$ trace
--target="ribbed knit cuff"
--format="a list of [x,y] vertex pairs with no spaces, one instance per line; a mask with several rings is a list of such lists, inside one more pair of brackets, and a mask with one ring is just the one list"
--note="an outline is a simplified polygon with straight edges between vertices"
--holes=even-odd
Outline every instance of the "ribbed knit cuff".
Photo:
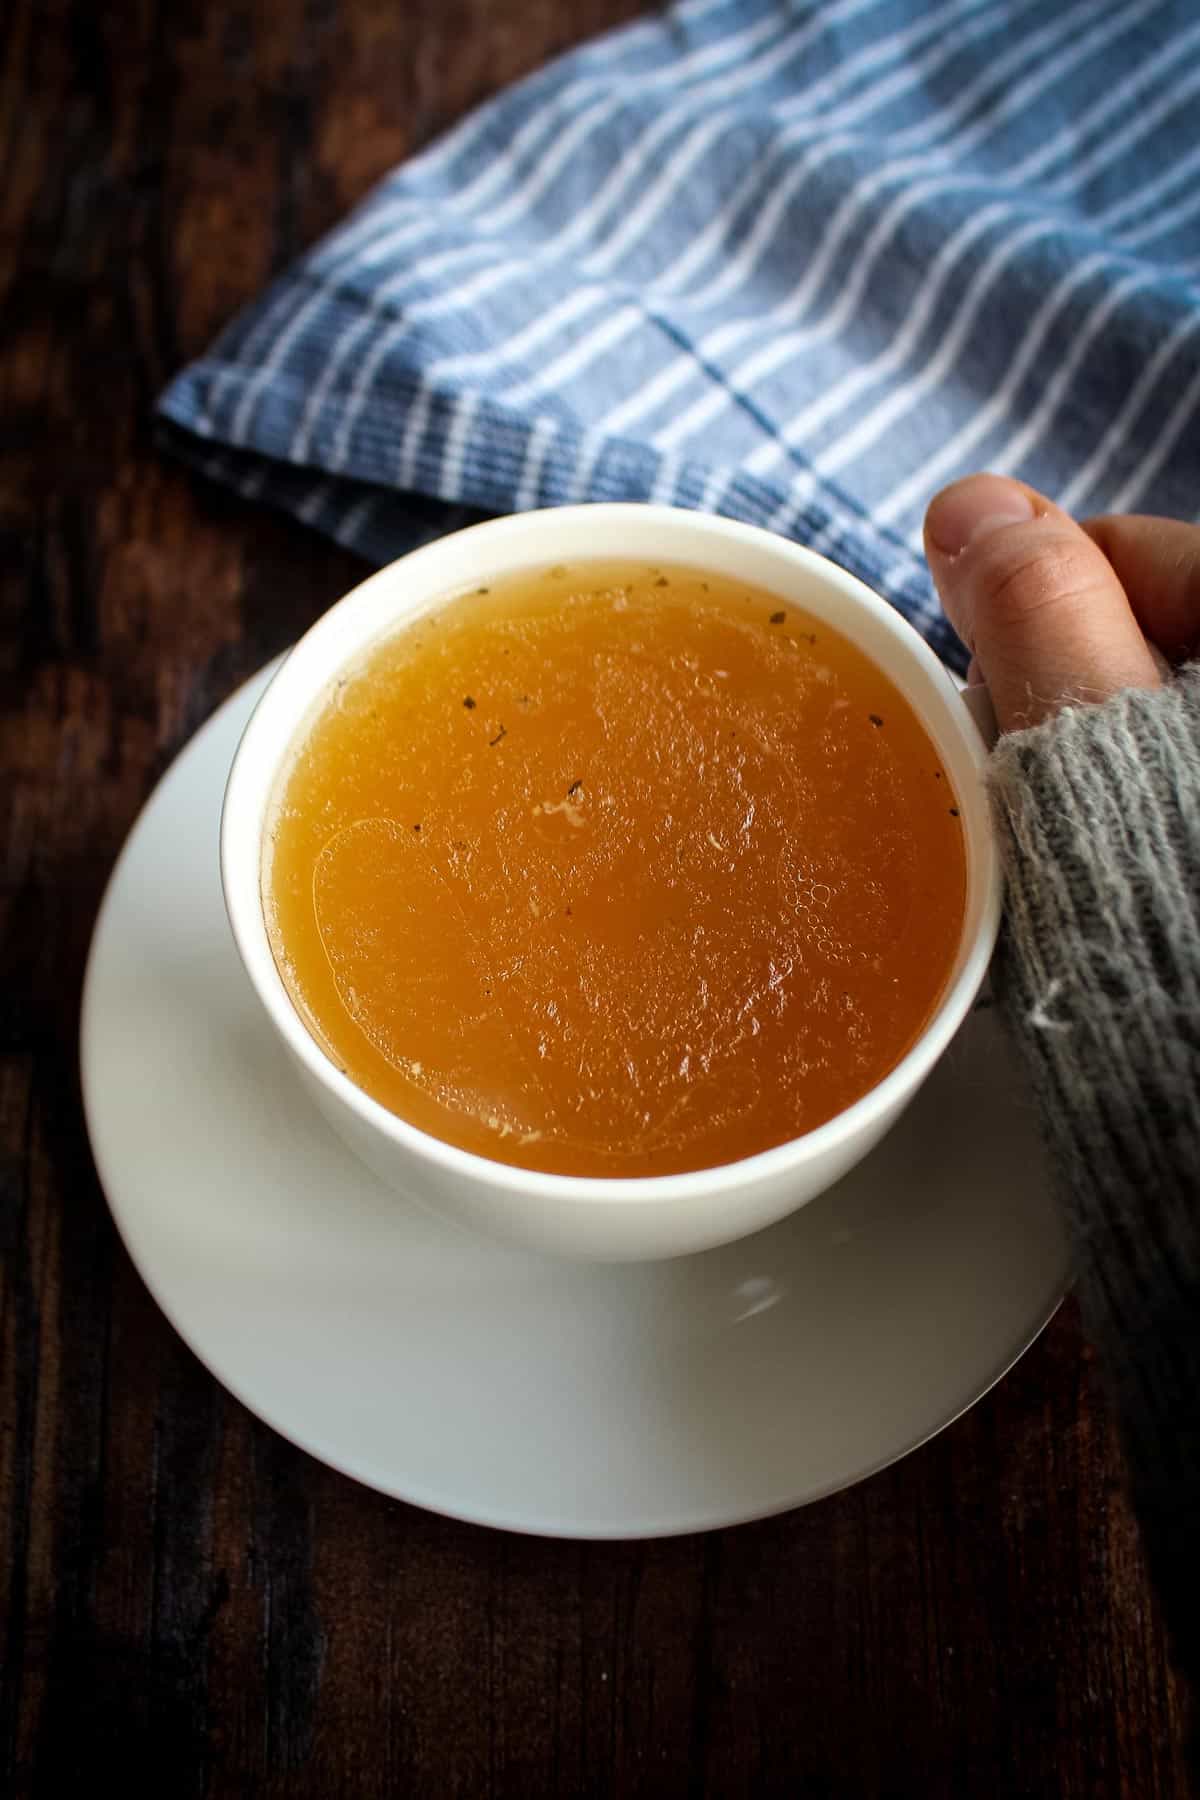
[[1100,706],[1071,708],[1044,725],[1002,738],[992,758],[990,785],[1008,882],[1005,922],[997,962],[997,991],[1032,1075],[1074,1242],[1082,1304],[1118,1402],[1150,1555],[1163,1580],[1178,1579],[1177,1556],[1193,1557],[1200,1526],[1200,734],[1200,664],[1156,692],[1127,692]]

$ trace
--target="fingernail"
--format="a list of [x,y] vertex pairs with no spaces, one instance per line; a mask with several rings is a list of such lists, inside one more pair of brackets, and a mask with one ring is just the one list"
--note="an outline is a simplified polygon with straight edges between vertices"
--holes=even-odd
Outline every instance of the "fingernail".
[[999,476],[981,474],[968,477],[952,484],[940,492],[931,503],[926,516],[926,527],[930,541],[943,555],[954,556],[1003,526],[1029,522],[1035,515],[1035,507],[1024,489],[1014,482]]

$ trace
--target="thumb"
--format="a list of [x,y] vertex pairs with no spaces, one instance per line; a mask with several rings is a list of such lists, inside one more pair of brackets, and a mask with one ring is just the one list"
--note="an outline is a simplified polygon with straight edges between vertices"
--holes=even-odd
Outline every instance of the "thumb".
[[954,483],[935,496],[925,518],[927,558],[946,613],[971,652],[990,691],[1002,731],[1035,724],[1069,702],[1101,700],[1125,687],[1158,687],[1159,671],[1117,575],[1101,550],[1069,516],[1031,488],[999,476],[980,473]]

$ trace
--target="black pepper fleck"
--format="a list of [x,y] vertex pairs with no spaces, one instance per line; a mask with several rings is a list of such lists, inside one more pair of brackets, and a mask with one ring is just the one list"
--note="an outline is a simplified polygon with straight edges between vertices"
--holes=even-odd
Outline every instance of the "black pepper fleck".
[[492,740],[489,740],[489,747],[494,747],[500,743],[507,735],[506,727],[502,724],[498,733]]
[[583,786],[582,778],[576,778],[570,785],[567,790],[567,796],[572,797]]
[[870,722],[877,728],[882,728],[883,724],[882,717],[872,712],[869,716]]
[[782,610],[770,614],[769,623],[776,625],[784,623],[786,618],[786,612]]
[[669,581],[667,577],[663,576],[659,576],[656,580],[654,584],[657,587],[664,587],[669,586]]
[[420,833],[422,828],[420,822],[413,824],[413,832]]
[[476,702],[472,696],[466,696],[463,701],[464,708],[468,710],[473,710],[476,706]]
[[951,807],[949,810],[951,816],[956,818],[959,817],[959,809],[955,807]]

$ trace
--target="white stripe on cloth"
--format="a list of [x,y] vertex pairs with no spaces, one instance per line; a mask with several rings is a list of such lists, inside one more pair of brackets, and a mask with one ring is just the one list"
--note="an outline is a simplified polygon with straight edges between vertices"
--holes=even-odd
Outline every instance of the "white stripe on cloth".
[[1021,426],[998,451],[988,457],[989,468],[1000,474],[1014,474],[1040,440],[1067,392],[1079,367],[1098,339],[1107,321],[1128,297],[1147,284],[1145,271],[1132,272],[1109,290],[1095,305],[1066,355],[1047,384],[1038,405]]
[[[1054,228],[1044,221],[1002,243],[974,277],[951,328],[921,371],[897,386],[827,452],[815,457],[813,466],[793,489],[793,498],[802,499],[817,477],[834,475],[859,456],[947,375],[966,342],[975,318],[1000,269],[1032,238],[1049,235]],[[1051,291],[1026,335],[1031,340],[1038,332],[1034,349],[1039,349],[1050,319],[1060,311],[1068,296],[1099,270],[1133,260],[1113,251],[1088,259]],[[884,378],[892,368],[901,366],[911,345],[904,334],[892,349],[856,372],[864,386]],[[1013,378],[1019,367],[1023,373],[1033,359],[1023,343],[1002,390],[1009,397],[1016,391]],[[836,410],[844,410],[855,399],[856,385],[846,381],[830,399]],[[1134,284],[1148,285],[1156,277],[1143,267],[1137,269]],[[919,326],[923,330],[933,306],[924,309]],[[796,441],[804,441],[806,433],[796,428]],[[1196,195],[1192,210],[1200,210],[1200,193]],[[875,518],[886,518],[881,508]]]
[[[538,396],[560,390],[570,381],[595,339],[589,339],[587,344],[577,343],[569,346],[539,372],[513,387],[503,390],[501,397],[506,405],[519,408]],[[616,344],[645,319],[641,307],[630,305],[610,315],[605,321],[598,334],[602,349]]]
[[[555,93],[549,106],[537,109],[496,161],[490,163],[463,189],[446,197],[443,204],[453,218],[485,215],[489,228],[499,219],[503,229],[535,201],[574,149],[621,108],[645,94],[661,90],[674,95],[695,82],[695,96],[708,99],[725,92],[725,81],[733,79],[739,92],[746,68],[772,73],[780,58],[781,46],[770,41],[783,35],[782,58],[786,61],[803,34],[789,32],[778,14],[768,14],[761,20],[660,69],[627,77],[616,90],[608,78],[592,78],[570,84]],[[427,230],[427,221],[419,217],[412,223],[389,229],[355,256],[356,265],[372,267]],[[484,209],[527,161],[531,166],[525,185],[509,194],[500,207],[484,215]],[[392,216],[424,210],[423,196],[399,202]],[[842,10],[856,11],[877,4],[877,0],[843,0]],[[741,59],[766,44],[766,55],[749,66]],[[547,142],[554,146],[549,155],[542,153]],[[581,113],[580,106],[589,99],[593,102]]]
[[[1154,216],[1138,227],[1122,234],[1122,241],[1128,248],[1139,248],[1166,235],[1194,215],[1195,191],[1187,195],[1174,206]],[[1197,157],[1186,158],[1186,169],[1189,176],[1194,174]],[[1171,185],[1175,186],[1180,178],[1181,170],[1168,171],[1172,177]],[[1192,272],[1196,266],[1195,261],[1181,266]]]
[[[696,20],[722,10],[730,12],[730,33],[680,57],[669,20],[641,22],[582,46],[572,53],[576,65],[589,69],[611,63],[628,64],[630,51],[642,44],[661,46],[668,60],[653,70],[620,69],[621,91],[626,99],[661,89],[669,91],[737,58],[780,27],[777,18],[768,15],[749,28],[742,27],[736,0],[680,0],[672,9],[673,19]],[[527,149],[531,151],[541,137],[551,135],[559,115],[572,115],[587,96],[610,87],[613,76],[585,74],[560,87],[553,64],[527,78],[518,92],[525,103],[534,102],[542,89],[551,91],[551,106],[532,105],[530,118],[501,152],[490,158],[472,182],[441,197],[450,212],[478,210],[511,177]],[[428,195],[387,194],[394,177],[388,178],[320,248],[313,265],[331,274],[340,266],[355,264],[377,236],[389,231],[397,218],[426,208]],[[494,128],[492,109],[483,106],[404,165],[399,173],[406,187],[443,172]]]
[[162,404],[172,445],[197,460],[222,443],[216,474],[380,558],[437,526],[438,510],[396,495],[397,483],[462,511],[617,495],[701,504],[782,529],[828,551],[886,592],[941,648],[952,648],[909,531],[944,459],[957,474],[973,448],[1077,506],[1110,507],[1136,493],[1152,510],[1187,512],[1199,485],[1200,147],[1195,130],[1200,16],[1187,0],[1069,0],[1041,12],[1035,0],[789,0],[686,0],[663,17],[541,70],[393,177],[175,383]]
[[[339,430],[334,455],[334,467],[344,467],[358,417],[369,399],[377,373],[417,323],[447,311],[465,311],[498,286],[529,272],[529,260],[510,260],[428,302],[411,305],[400,322],[380,337],[355,381]],[[624,163],[569,230],[555,238],[543,255],[557,258],[588,235],[600,211],[613,202],[615,187],[627,184],[630,172]],[[335,349],[322,376],[323,390],[330,391],[369,330],[367,316]],[[807,105],[823,107],[836,89],[862,72],[853,59],[836,71],[836,80],[814,86],[807,94]],[[684,170],[674,163],[647,197],[656,212],[669,205]],[[834,117],[859,119],[868,116],[874,105],[875,88],[866,90]],[[385,283],[373,294],[371,311],[380,311],[393,297],[392,285]],[[590,275],[602,272],[609,259],[603,251],[597,259],[585,258],[580,267]],[[595,335],[596,354],[612,346],[612,341],[606,322]],[[710,121],[697,135],[703,138],[697,153],[708,147],[716,126]],[[1008,10],[1005,0],[986,10],[992,24]],[[917,85],[925,71],[920,67],[906,72],[906,86]],[[650,207],[637,210],[635,229],[645,230]],[[577,374],[591,357],[583,355],[572,364]],[[500,344],[496,354],[502,358],[505,348]],[[942,52],[943,58],[955,53],[953,49]],[[822,129],[828,128],[828,116],[822,120]],[[430,273],[427,266],[422,271],[423,280]],[[872,61],[878,61],[878,53],[872,50]]]
[[[1096,488],[1122,446],[1133,440],[1132,431],[1137,417],[1176,358],[1179,350],[1200,333],[1200,314],[1192,314],[1179,321],[1169,335],[1163,339],[1138,376],[1125,401],[1087,460],[1068,483],[1053,497],[1067,512],[1079,509],[1091,491]],[[1195,203],[1200,206],[1200,194]]]
[[[923,502],[952,471],[963,468],[969,450],[988,436],[1015,407],[1022,388],[1058,318],[1076,291],[1113,260],[1112,252],[1094,252],[1045,295],[1011,358],[1004,382],[918,470],[879,500],[872,512],[877,522],[888,527],[903,518],[913,507]],[[1103,217],[1111,219],[1135,209],[1166,179],[1162,177],[1127,197]],[[1192,195],[1190,211],[1200,210],[1200,191]],[[921,527],[914,525],[909,541],[919,543]]]
[[[710,390],[652,440],[658,448],[671,449],[710,422],[758,382],[794,358],[798,350],[847,330],[877,258],[891,239],[895,224],[916,206],[940,195],[967,194],[973,189],[993,195],[998,185],[1015,192],[1018,183],[1033,183],[1059,160],[1077,153],[1081,128],[1073,122],[1010,171],[1003,184],[958,175],[940,178],[904,189],[876,224],[856,266],[854,276],[832,309],[810,326],[778,336],[731,372],[724,385]],[[1102,167],[1119,159],[1134,139],[1146,135],[1200,85],[1200,66],[1183,85],[1145,111],[1135,113],[1126,130],[1104,141],[1090,157],[1073,162],[1069,176],[1039,195],[1042,200],[1079,191]],[[1172,61],[1178,47],[1172,44],[1098,105],[1085,124],[1090,133],[1116,112],[1124,112],[1160,74],[1169,54]],[[754,472],[761,473],[786,452],[788,425],[755,455]],[[798,293],[771,311],[761,325],[771,328],[786,323],[797,307]],[[1184,35],[1187,43],[1200,40],[1200,24]],[[894,168],[867,185],[878,186],[883,179],[896,179]],[[902,173],[918,174],[921,164],[910,161]],[[715,353],[703,342],[700,351],[707,359]]]
[[[853,146],[853,139],[834,136],[832,127],[848,125],[863,109],[851,105],[822,121],[822,137],[800,161],[789,164],[787,152],[809,134],[807,117],[776,134],[768,151],[751,167],[739,188],[682,256],[654,286],[655,293],[665,295],[683,292],[692,276],[709,261],[720,258],[719,274],[699,293],[686,293],[689,307],[712,306],[746,282],[764,249],[772,244],[785,211],[817,168]],[[1008,54],[990,63],[978,80],[960,93],[954,103],[937,111],[935,119],[890,135],[890,144],[926,141],[951,122],[969,117],[980,96],[1015,68],[1036,57],[1073,30],[1076,18],[1094,13],[1095,0],[1079,0],[1074,9],[1040,30],[1022,36]],[[935,75],[979,33],[992,30],[997,18],[991,10],[957,27],[952,39],[917,67],[906,66],[867,93],[872,109],[904,94],[916,83]],[[769,198],[760,206],[746,244],[732,257],[726,254],[733,224],[764,192]],[[998,13],[1018,26],[1026,14],[1014,17],[1006,0]],[[782,164],[786,172],[778,185],[773,181],[776,164]],[[1027,9],[1031,17],[1045,10],[1039,0]],[[781,116],[793,115],[795,106],[780,107]]]
[[[820,142],[794,166],[783,183],[773,193],[743,250],[727,260],[722,272],[702,291],[686,296],[689,309],[712,306],[732,289],[750,284],[759,256],[772,245],[783,210],[817,167],[853,144],[850,138],[831,137]],[[664,367],[652,381],[616,407],[603,423],[613,434],[623,432],[652,413],[695,374],[694,359],[682,357]],[[1009,57],[1000,59],[988,73],[1006,75],[1025,61],[1036,59],[1054,41],[1073,32],[1077,19],[1091,15],[1095,0],[1082,0],[1075,9],[1040,32],[1029,34]],[[1047,85],[1054,77],[1043,69],[1026,90],[1011,90],[1001,111],[1008,113],[1028,101],[1032,90]],[[840,239],[830,244],[818,267],[809,273],[805,289],[815,294],[842,244]],[[663,280],[648,283],[645,291],[652,297],[674,291],[680,284],[678,263]],[[736,214],[732,201],[714,226],[727,233],[728,223]],[[963,110],[957,105],[937,118],[936,127],[924,126],[921,134],[928,136],[945,118]],[[824,128],[844,122],[843,114],[835,113]],[[713,339],[700,346],[701,360],[711,351]],[[741,337],[752,334],[748,321],[738,330]],[[756,165],[760,181],[766,178],[767,170],[763,164]],[[795,129],[784,135],[790,143],[800,135]],[[688,250],[681,262],[688,264],[694,252]],[[911,143],[913,133],[897,135]],[[732,336],[731,328],[725,327],[726,337]],[[988,124],[999,122],[993,114]],[[1040,0],[1033,10],[1041,11]]]
[[481,399],[477,392],[469,390],[458,398],[444,444],[439,490],[442,497],[448,501],[460,499],[463,488],[463,464],[471,432],[474,426]]
[[[610,214],[619,224],[617,249],[602,237],[585,263],[590,273],[602,273],[671,200],[684,175],[725,130],[736,130],[744,123],[740,110],[729,108],[697,124],[653,187],[632,228],[615,210],[656,152],[695,111],[691,100],[662,114],[622,155],[609,178],[570,224],[530,248],[529,257],[513,258],[511,244],[497,245],[503,229],[513,221],[495,213],[487,221],[487,233],[419,264],[422,285],[484,255],[492,264],[471,280],[421,305],[421,317],[464,310],[540,263],[556,262],[597,236],[599,222]],[[846,104],[844,122],[864,117],[900,92],[919,86],[928,71],[949,61],[984,27],[977,20],[956,27],[947,43],[946,28],[952,21],[940,13],[907,33],[900,33],[838,66],[825,81],[807,86],[801,105],[808,121],[819,119],[822,133],[835,121],[821,110],[866,67],[885,59],[892,62],[917,38],[938,37],[942,39],[928,66],[917,64],[900,70],[894,83],[881,83]],[[1009,0],[994,0],[979,14],[989,30],[1011,15]],[[378,288],[376,300],[386,300],[410,285],[413,272],[407,268],[392,282]],[[947,0],[942,13],[976,12],[982,0]],[[784,61],[793,60],[803,46],[793,42],[780,47],[788,52]],[[722,97],[737,91],[730,79]],[[523,213],[533,205],[527,193]],[[1030,0],[1031,13],[1040,8]]]
[[[868,448],[948,372],[966,340],[967,331],[999,269],[1030,235],[1044,235],[1050,227],[1042,222],[1031,232],[1018,233],[977,274],[951,331],[922,371],[893,389],[876,407],[817,458],[792,490],[795,500],[802,500],[818,478],[835,475]],[[862,388],[885,377],[893,366],[900,367],[910,346],[902,335],[897,344],[838,384],[828,395],[829,415],[848,407]],[[1021,457],[1035,446],[1041,429],[1035,422],[1046,417],[1043,404],[1009,447],[988,462],[998,472],[1015,469]],[[1065,363],[1058,368],[1046,394],[1063,391],[1063,369],[1075,370],[1081,356],[1112,311],[1105,298],[1093,316],[1100,322],[1094,325],[1089,318]],[[820,418],[818,407],[812,407],[787,426],[784,434],[789,442],[806,442]],[[1064,279],[1072,289],[1080,285],[1081,272],[1130,260],[1115,252],[1087,262]],[[1155,279],[1154,273],[1141,266],[1111,292],[1121,295]],[[1121,147],[1112,141],[1093,157],[1093,170],[1117,156]],[[747,459],[747,467],[759,474],[767,464],[759,452]],[[1153,128],[1153,113],[1142,116],[1138,135]],[[921,321],[922,328],[932,312],[932,303]],[[1057,289],[1048,297],[1052,305],[1057,305]],[[1200,87],[1199,71],[1192,87]],[[1012,393],[1011,377],[1006,387]]]
[[[435,387],[470,376],[486,375],[510,363],[518,363],[546,340],[598,307],[608,296],[604,288],[595,285],[573,289],[549,312],[536,317],[501,346],[457,354],[438,360],[428,371],[428,385]],[[312,436],[324,406],[332,391],[339,365],[332,356],[327,362],[307,399],[291,450],[292,460],[304,461],[312,448]]]
[[[417,323],[444,312],[467,310],[501,281],[528,274],[529,259],[505,261],[498,270],[489,270],[475,280],[452,288],[449,292],[409,306],[400,321],[381,334],[356,377],[339,428],[333,452],[333,467],[344,468],[357,422],[368,401],[377,374]],[[386,310],[395,296],[397,284],[385,282],[374,291],[361,319],[333,349],[321,379],[325,393],[332,391],[359,346],[374,327],[375,315]],[[566,232],[553,241],[553,255],[560,256],[579,239],[586,236],[603,207],[609,207],[631,176],[630,168],[623,162],[600,192]],[[839,82],[825,84],[810,92],[813,105],[822,106],[846,75],[844,69],[838,71]],[[857,117],[870,111],[870,92],[856,98],[850,111]],[[250,416],[252,395],[246,392],[233,426],[236,432],[243,414]],[[672,193],[656,190],[660,207],[668,203]],[[597,272],[586,258],[581,266],[589,275]],[[846,10],[859,10],[863,0],[855,0]],[[603,345],[610,343],[606,327],[601,327]],[[298,320],[293,330],[298,338],[304,324]],[[962,0],[952,0],[950,11],[962,4]],[[834,9],[821,17],[828,24]],[[317,307],[320,295],[313,295],[312,306]],[[427,265],[422,271],[422,280],[429,274]],[[502,344],[496,354],[503,356]]]
[[1109,499],[1107,510],[1116,513],[1136,510],[1147,490],[1188,426],[1195,423],[1200,404],[1200,370],[1198,368],[1164,423],[1157,429],[1154,446],[1140,460],[1133,472]]
[[[1058,83],[1073,64],[1094,53],[1113,36],[1125,31],[1145,8],[1139,5],[1076,39],[1062,55],[1013,88],[987,116],[921,156],[885,162],[849,192],[826,227],[817,252],[798,285],[765,313],[724,322],[699,342],[696,352],[699,362],[709,366],[750,337],[763,337],[801,317],[822,287],[855,228],[878,191],[935,167],[945,167],[945,176],[901,190],[888,211],[877,220],[866,245],[856,259],[854,273],[822,331],[824,337],[845,329],[869,283],[876,260],[891,240],[894,226],[929,197],[977,189],[990,198],[1013,192],[1015,172],[1011,171],[1003,182],[963,172],[948,156],[962,157],[993,136],[1003,118],[1022,108],[1039,92]],[[722,388],[705,393],[652,441],[665,449],[705,426],[730,402],[732,388],[744,388],[780,366],[812,339],[810,332],[774,338],[725,378]],[[1075,125],[1067,125],[1028,162],[1049,162],[1069,151],[1077,138]],[[627,431],[645,415],[641,408],[630,407],[621,419],[620,430]],[[679,369],[680,383],[693,372],[686,364]]]
[[[408,266],[373,290],[369,304],[378,311],[405,292],[416,276],[423,287],[466,261],[487,257],[493,264],[468,284],[460,284],[424,303],[416,316],[422,318],[467,309],[504,282],[527,273],[532,262],[561,260],[595,233],[598,222],[608,214],[620,221],[619,204],[655,152],[695,114],[697,94],[708,104],[749,87],[797,57],[819,31],[877,4],[879,0],[843,0],[805,30],[792,34],[764,56],[718,81],[708,82],[652,121],[633,144],[627,147],[606,180],[573,219],[524,256],[515,259],[501,239],[503,231],[530,210],[570,149],[575,150],[596,124],[605,124],[629,97],[606,100],[572,127],[556,145],[553,170],[548,160],[537,167],[526,186],[511,197],[508,207],[491,212],[481,222],[486,234]],[[724,124],[737,123],[740,114],[730,109],[702,123],[680,152],[689,168]],[[442,218],[423,220],[419,234],[429,236],[441,229]],[[979,5],[981,0],[947,0],[948,9]],[[670,185],[656,188],[664,205],[671,199]],[[848,78],[840,68],[833,77],[834,88]],[[374,253],[368,252],[358,259],[359,266],[368,266]],[[825,94],[824,86],[812,96],[818,106]],[[392,239],[385,248],[390,253],[397,245]]]
[[[246,388],[232,426],[235,441],[242,441],[261,395],[325,299],[319,286],[306,305],[298,308],[286,330],[279,331],[288,310],[287,294],[261,321],[243,353],[247,361],[259,364],[258,374]],[[769,16],[754,26],[669,61],[663,68],[640,75],[625,74],[605,105],[609,112],[650,90],[674,90],[745,53],[747,42],[756,43],[779,27],[777,19]],[[473,183],[442,201],[442,210],[467,213],[482,208],[495,192],[514,176],[523,153],[556,125],[553,110],[536,107],[512,141],[489,162]],[[426,198],[403,198],[382,209],[368,209],[359,221],[335,235],[328,248],[334,252],[332,267],[326,262],[325,274],[337,272],[342,266],[369,267],[374,248],[371,237],[381,229],[381,215],[414,208],[420,212],[422,231],[429,221]],[[467,122],[447,141],[430,149],[424,171],[460,151],[464,137],[486,133],[490,119],[485,110]],[[580,94],[568,87],[555,94],[556,105],[570,109]],[[845,10],[857,10],[875,0],[843,0],[843,6],[830,9],[831,16]],[[693,93],[702,100],[708,91],[702,78]],[[221,402],[220,389],[213,396],[214,411]],[[269,343],[272,350],[259,362]]]
[[519,479],[516,487],[513,504],[516,511],[529,510],[538,504],[540,481],[546,458],[558,428],[551,420],[537,419],[530,428]]

